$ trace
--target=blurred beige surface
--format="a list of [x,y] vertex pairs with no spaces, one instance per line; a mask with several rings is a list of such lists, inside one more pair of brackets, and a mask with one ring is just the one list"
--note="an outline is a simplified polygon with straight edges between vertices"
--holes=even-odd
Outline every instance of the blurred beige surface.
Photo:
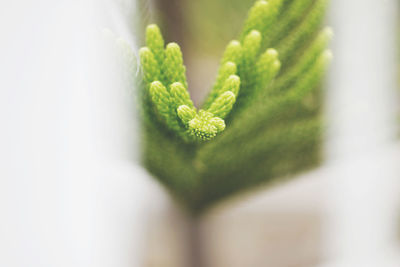
[[[201,238],[202,259],[205,267],[218,267],[222,266],[237,267],[249,266],[300,267],[316,266],[321,260],[322,205],[324,182],[323,176],[318,170],[304,175],[295,180],[267,189],[260,190],[240,196],[222,203],[208,212],[202,219],[198,230]],[[179,267],[189,267],[189,262],[188,256],[189,252],[188,242],[189,224],[185,216],[181,214],[177,208],[170,205],[170,209],[154,211],[149,218],[146,253],[146,267],[170,266]]]
[[206,249],[208,266],[212,267],[223,266],[239,267],[240,266],[278,266],[287,267],[314,266],[320,260],[320,237],[321,227],[319,215],[315,213],[305,214],[276,213],[272,212],[256,213],[252,212],[238,214],[233,218],[222,218],[210,226],[210,231],[206,233],[207,245]]

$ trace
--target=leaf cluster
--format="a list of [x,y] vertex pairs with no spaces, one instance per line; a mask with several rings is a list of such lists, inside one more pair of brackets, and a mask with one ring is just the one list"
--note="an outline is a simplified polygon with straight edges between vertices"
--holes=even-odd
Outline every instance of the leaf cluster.
[[320,159],[321,120],[320,111],[320,86],[324,71],[332,53],[325,49],[332,35],[330,28],[321,28],[328,0],[258,0],[250,10],[239,38],[230,42],[225,49],[215,83],[201,108],[196,108],[190,98],[181,51],[177,43],[165,44],[159,29],[156,25],[148,25],[146,32],[146,46],[140,49],[140,60],[143,73],[143,84],[141,92],[143,125],[143,162],[157,179],[162,182],[181,203],[193,212],[202,211],[214,202],[240,190],[314,166]]

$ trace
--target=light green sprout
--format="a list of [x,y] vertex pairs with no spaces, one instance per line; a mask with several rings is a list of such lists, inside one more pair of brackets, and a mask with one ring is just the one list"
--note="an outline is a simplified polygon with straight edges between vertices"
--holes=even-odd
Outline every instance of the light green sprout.
[[[239,94],[241,79],[237,74],[237,65],[240,64],[243,68],[242,72],[256,74],[245,78],[245,81],[259,84],[256,90],[243,92],[243,99],[252,97],[275,77],[279,70],[280,64],[277,51],[273,49],[269,49],[259,57],[259,52],[262,38],[260,32],[256,30],[250,31],[245,37],[242,44],[238,41],[232,41],[227,47],[222,60],[222,66],[219,71],[215,85],[212,90],[202,109],[197,110],[194,106],[187,89],[187,84],[181,49],[177,43],[169,43],[164,49],[164,41],[159,29],[155,24],[147,26],[146,35],[146,47],[140,48],[140,57],[144,75],[144,79],[147,84],[151,100],[159,116],[169,129],[186,140],[199,141],[210,140],[225,129],[225,123],[223,119],[228,116],[234,106]],[[188,113],[186,108],[178,112],[178,108],[183,105],[191,109],[192,118],[188,120]],[[260,9],[264,8],[261,0]],[[252,72],[252,67],[258,71]],[[253,12],[258,12],[256,7]]]
[[[179,45],[175,43],[169,43],[164,49],[164,42],[158,27],[154,24],[148,26],[146,32],[146,46],[140,49],[141,64],[143,68],[145,82],[148,84],[149,95],[158,115],[169,129],[186,140],[210,140],[225,129],[225,123],[223,119],[229,114],[233,107],[239,92],[240,84],[240,78],[236,75],[237,71],[236,63],[231,61],[227,61],[220,70],[218,76],[216,84],[209,98],[207,108],[197,110],[194,105],[187,90],[186,69],[183,63],[182,54]],[[228,46],[225,56],[226,60],[240,60],[239,50],[241,45],[237,42],[233,42]],[[252,46],[252,42],[259,42],[260,37],[258,32],[252,32],[248,39],[247,50],[251,51],[254,59],[258,49]],[[190,112],[186,109],[190,107]]]
[[189,93],[186,72],[180,47],[175,43],[166,44],[159,28],[153,24],[146,28],[146,44],[139,52],[143,81],[140,93],[143,123],[143,162],[155,177],[169,188],[175,197],[191,211],[200,212],[219,200],[240,190],[312,167],[320,161],[321,128],[323,124],[321,113],[321,83],[327,65],[333,54],[326,48],[332,36],[332,29],[322,27],[328,0],[257,0],[250,11],[238,39],[228,43],[223,53],[214,84],[202,105],[198,107],[194,105]]

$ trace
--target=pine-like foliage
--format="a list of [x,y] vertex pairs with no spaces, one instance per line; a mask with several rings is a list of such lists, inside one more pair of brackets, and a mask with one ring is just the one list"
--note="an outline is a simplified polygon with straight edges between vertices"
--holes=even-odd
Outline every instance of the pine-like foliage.
[[325,67],[331,56],[326,47],[332,34],[329,28],[321,29],[327,2],[326,0],[261,0],[256,2],[250,11],[238,40],[231,41],[225,49],[215,83],[203,105],[198,110],[190,99],[180,47],[175,43],[165,44],[159,29],[156,25],[148,26],[146,32],[146,46],[140,49],[140,61],[143,73],[143,84],[141,92],[143,125],[143,161],[149,171],[171,191],[172,195],[191,211],[200,212],[214,202],[240,190],[314,166],[319,160],[321,132],[320,99],[320,84]]

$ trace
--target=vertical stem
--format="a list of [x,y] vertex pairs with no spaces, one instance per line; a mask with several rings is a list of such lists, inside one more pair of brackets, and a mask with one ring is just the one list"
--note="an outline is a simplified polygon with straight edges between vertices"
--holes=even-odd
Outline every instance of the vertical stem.
[[187,237],[188,247],[188,266],[193,267],[204,267],[205,265],[204,264],[203,243],[201,231],[201,221],[199,217],[195,216],[192,216],[188,218],[188,233]]
[[[173,41],[179,43],[183,53],[185,64],[188,65],[189,59],[184,55],[187,55],[186,50],[186,45],[184,33],[186,24],[183,11],[186,1],[184,0],[154,0],[155,7],[160,13],[162,25],[165,31],[166,41]],[[186,229],[187,259],[187,267],[204,267],[203,250],[203,244],[201,234],[200,217],[194,215],[188,214],[186,218],[187,222]],[[187,72],[188,78],[190,81],[190,72]]]

